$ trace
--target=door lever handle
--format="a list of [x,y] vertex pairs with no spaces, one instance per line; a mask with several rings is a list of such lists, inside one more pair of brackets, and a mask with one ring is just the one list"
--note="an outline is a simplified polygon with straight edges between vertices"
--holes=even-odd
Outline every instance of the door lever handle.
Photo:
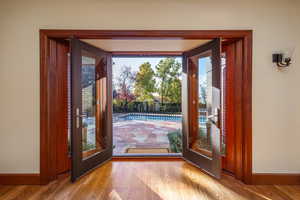
[[81,114],[80,113],[79,108],[77,108],[76,111],[76,117],[81,117],[81,118],[86,116]]
[[208,114],[207,119],[216,125],[219,126],[220,121],[219,123],[220,117],[220,110],[217,108],[215,108],[214,113],[216,114],[209,115]]
[[80,128],[80,118],[83,118],[84,116],[85,115],[81,115],[79,111],[79,108],[76,108],[76,128]]
[[218,117],[218,115],[209,115],[208,114],[207,119],[211,119],[215,117]]
[[216,124],[217,124],[218,120],[218,115],[211,115],[207,116],[207,118],[211,123]]

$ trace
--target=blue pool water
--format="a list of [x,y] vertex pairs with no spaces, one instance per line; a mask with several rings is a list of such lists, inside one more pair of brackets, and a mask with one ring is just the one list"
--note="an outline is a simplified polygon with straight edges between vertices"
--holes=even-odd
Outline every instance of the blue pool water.
[[[163,115],[153,115],[135,114],[129,114],[118,118],[121,120],[138,120],[147,121],[151,120],[165,121],[180,122],[182,121],[182,117],[181,116]],[[204,116],[200,116],[199,121],[201,123],[206,123],[206,117]]]

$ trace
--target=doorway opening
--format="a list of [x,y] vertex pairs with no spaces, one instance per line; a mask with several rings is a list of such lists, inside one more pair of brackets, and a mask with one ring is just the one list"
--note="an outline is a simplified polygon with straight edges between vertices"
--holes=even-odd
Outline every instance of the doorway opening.
[[[127,32],[123,31],[102,31],[96,32],[77,31],[41,30],[41,182],[48,182],[56,177],[58,173],[56,170],[62,159],[68,158],[69,165],[65,164],[65,169],[71,166],[73,181],[100,164],[111,159],[116,144],[113,140],[113,125],[127,127],[130,132],[134,129],[130,122],[143,121],[142,128],[147,129],[146,123],[156,126],[160,125],[158,121],[167,122],[182,121],[181,133],[182,157],[215,177],[220,178],[221,169],[231,172],[236,178],[247,182],[251,181],[251,119],[251,91],[248,86],[251,86],[251,57],[252,31],[160,31],[156,32],[146,31]],[[147,99],[137,90],[135,103],[130,104],[129,99],[125,98],[125,102],[117,102],[125,95],[119,92],[122,87],[113,89],[112,75],[114,59],[128,57],[132,58],[137,57],[163,57],[162,60],[169,58],[179,57],[182,61],[181,94],[181,107],[177,110],[166,103],[166,98],[155,98],[155,92],[151,94],[154,98],[146,103],[142,100]],[[61,73],[63,68],[67,64],[66,60],[70,60],[71,72],[71,143],[72,161],[70,165],[70,157],[56,153],[66,143],[58,145],[58,141],[65,133],[58,135],[67,127],[65,109],[56,108],[54,104],[62,103],[62,108],[66,107],[65,90],[67,73]],[[162,126],[147,133],[141,136],[128,137],[128,141],[135,137],[133,147],[127,146],[119,148],[121,152],[136,154],[141,141],[143,146],[142,150],[159,148],[151,146],[158,140],[150,140],[159,136],[158,130],[164,130]],[[192,42],[196,40],[206,41],[191,48],[183,49],[174,49],[172,45],[162,45],[165,49],[155,49],[150,45],[142,45],[142,50],[133,45],[135,40],[154,43],[155,39],[162,41]],[[124,40],[127,45],[123,45],[123,50],[115,49],[114,43],[120,45]],[[82,81],[86,74],[92,74],[91,80]],[[109,49],[102,45],[108,41],[114,41],[108,45]],[[169,140],[169,147],[162,147],[169,151],[172,147]],[[57,163],[50,163],[48,158],[55,159]],[[49,134],[57,129],[55,137]],[[171,108],[174,113],[167,113]],[[164,140],[169,133],[164,133]],[[155,85],[155,89],[159,90],[159,86]],[[62,89],[62,94],[57,89]],[[122,135],[125,131],[119,131]],[[69,52],[70,57],[66,56]]]
[[137,57],[119,56],[113,56],[112,60],[113,87],[113,156],[136,156],[157,154],[162,155],[181,155],[182,151],[182,124],[181,101],[181,83],[182,57],[141,56]]

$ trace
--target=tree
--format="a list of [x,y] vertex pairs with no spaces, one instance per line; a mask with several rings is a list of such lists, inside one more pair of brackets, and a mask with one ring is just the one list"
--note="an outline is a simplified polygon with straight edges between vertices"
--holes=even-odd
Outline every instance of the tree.
[[180,103],[181,101],[181,82],[179,78],[181,73],[180,71],[181,67],[181,64],[174,59],[176,58],[166,58],[162,60],[161,60],[157,66],[156,67],[156,76],[159,81],[158,84],[158,92],[160,95],[162,104],[167,101],[175,103]]
[[134,100],[134,96],[132,92],[133,88],[133,84],[135,79],[135,73],[133,73],[130,66],[123,66],[122,70],[118,78],[117,79],[117,89],[118,93],[117,98],[124,101],[124,106],[126,110],[128,103]]
[[175,103],[181,103],[181,81],[178,77],[174,78],[174,80],[172,80],[169,87],[170,87],[169,92],[167,95],[167,98],[168,96],[170,102]]
[[155,91],[155,81],[154,76],[155,74],[152,68],[151,69],[151,64],[148,62],[147,62],[140,65],[139,70],[136,75],[135,83],[134,88],[134,93],[137,97],[137,100],[141,101],[145,101],[152,102],[154,98],[153,95],[153,94]]

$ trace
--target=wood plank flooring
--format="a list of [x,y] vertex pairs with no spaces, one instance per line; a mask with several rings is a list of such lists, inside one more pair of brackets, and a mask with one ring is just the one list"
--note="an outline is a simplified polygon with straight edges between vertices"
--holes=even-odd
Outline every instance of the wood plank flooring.
[[56,181],[44,186],[32,186],[28,185],[14,186],[0,186],[0,199],[11,200],[32,200],[55,199],[59,200],[63,199],[86,200],[84,199],[101,200],[296,200],[300,200],[300,186],[278,186],[274,185],[268,186],[253,186],[245,185],[238,181],[227,175],[223,175],[222,180],[216,180],[201,171],[195,167],[183,161],[112,161],[98,168],[75,183],[71,183],[68,177],[61,177]]

